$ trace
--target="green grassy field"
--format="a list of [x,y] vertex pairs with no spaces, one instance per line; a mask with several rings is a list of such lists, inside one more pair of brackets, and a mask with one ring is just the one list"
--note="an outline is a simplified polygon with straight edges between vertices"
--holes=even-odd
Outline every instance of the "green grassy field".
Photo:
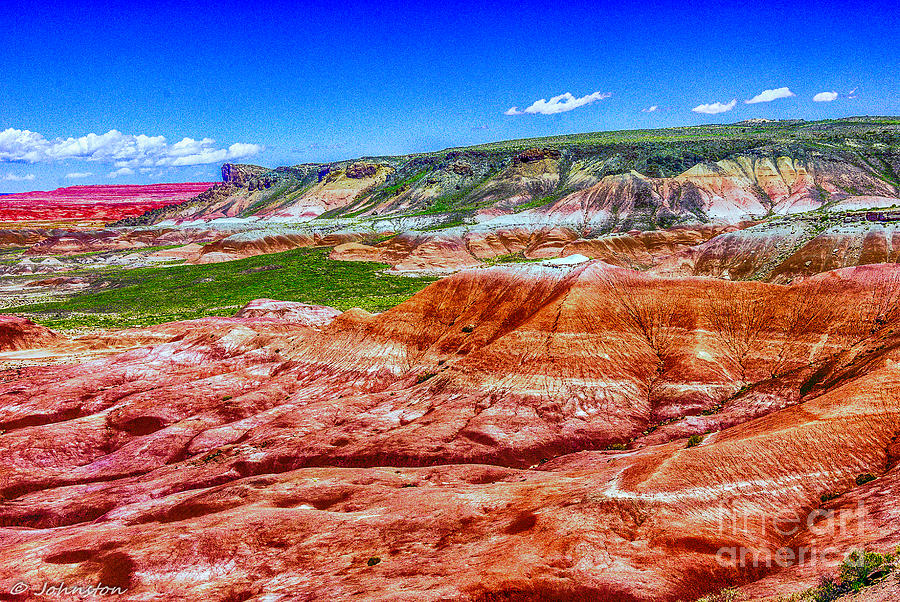
[[[329,305],[342,310],[357,306],[370,311],[385,310],[408,298],[435,280],[434,278],[394,276],[381,273],[387,265],[377,263],[332,261],[327,258],[329,249],[297,249],[281,253],[216,264],[130,269],[109,269],[92,273],[99,277],[92,291],[77,294],[67,300],[42,303],[5,309],[4,313],[26,314],[36,321],[52,328],[63,329],[86,327],[129,327],[218,315],[229,316],[250,300],[264,298]],[[95,290],[98,284],[104,285],[104,290]]]

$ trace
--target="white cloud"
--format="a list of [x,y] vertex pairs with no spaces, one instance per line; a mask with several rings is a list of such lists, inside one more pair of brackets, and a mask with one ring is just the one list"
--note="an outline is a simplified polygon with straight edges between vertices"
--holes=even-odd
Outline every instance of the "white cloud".
[[179,142],[170,145],[163,136],[129,135],[115,130],[99,135],[91,133],[77,138],[57,138],[49,140],[39,133],[9,128],[0,132],[0,162],[20,162],[31,163],[61,161],[70,159],[93,161],[111,164],[117,167],[150,167],[190,165],[214,163],[251,156],[260,152],[262,147],[254,144],[236,143],[226,148],[217,148],[213,139],[205,138],[198,140],[184,138]]
[[134,174],[134,170],[128,167],[123,167],[109,173],[107,177],[115,178],[121,176],[131,175]]
[[548,115],[566,112],[590,104],[596,101],[611,97],[611,93],[601,93],[600,91],[577,98],[568,92],[551,98],[549,101],[546,99],[540,99],[528,107],[521,111],[516,107],[512,107],[503,113],[507,115],[538,114]]
[[68,179],[76,179],[89,177],[94,174],[91,172],[70,172],[72,173],[67,173],[65,177]]
[[20,175],[11,173],[7,173],[7,174],[3,176],[2,180],[7,181],[33,181],[35,178],[35,174]]
[[642,110],[642,112],[646,112],[648,113],[657,111],[659,107],[656,105],[654,105]]
[[773,101],[777,99],[796,96],[788,87],[782,87],[782,88],[763,90],[765,91],[744,102],[747,104],[753,104]]
[[0,132],[0,161],[17,161],[34,163],[42,159],[47,142],[41,135],[27,130],[20,130],[9,128]]
[[736,99],[734,99],[727,103],[722,103],[718,102],[707,104],[702,104],[695,107],[691,111],[704,114],[717,114],[726,112],[731,110],[735,107],[737,103]]
[[857,98],[857,89],[859,88],[855,88],[849,92],[847,96],[848,99],[853,99]]
[[822,92],[818,93],[813,97],[813,101],[818,102],[830,102],[836,100],[838,97],[838,92]]

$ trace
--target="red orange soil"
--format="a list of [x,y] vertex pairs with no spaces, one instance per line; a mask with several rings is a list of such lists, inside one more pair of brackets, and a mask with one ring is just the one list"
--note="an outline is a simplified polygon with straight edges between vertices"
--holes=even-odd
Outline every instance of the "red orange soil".
[[[6,461],[0,469],[0,584],[97,581],[128,589],[120,599],[237,599],[506,600],[689,600],[730,584],[756,597],[801,590],[841,559],[837,555],[782,568],[731,563],[721,550],[767,551],[858,547],[891,548],[900,542],[897,504],[900,421],[900,333],[894,311],[871,302],[894,294],[895,266],[873,266],[832,273],[790,286],[650,276],[592,261],[574,266],[474,269],[444,279],[380,315],[259,301],[232,317],[156,326],[130,351],[83,364],[5,371],[0,379],[0,450]],[[853,508],[863,499],[868,514],[843,528],[783,534],[773,527],[815,511]],[[854,479],[867,472],[877,479],[858,487]],[[699,445],[687,446],[687,434],[701,435]]]
[[47,191],[19,193],[0,196],[0,222],[24,224],[31,223],[46,223],[87,222],[103,224],[116,221],[124,217],[140,215],[153,209],[185,201],[208,189],[213,183],[179,183],[173,184],[98,186],[76,186]]

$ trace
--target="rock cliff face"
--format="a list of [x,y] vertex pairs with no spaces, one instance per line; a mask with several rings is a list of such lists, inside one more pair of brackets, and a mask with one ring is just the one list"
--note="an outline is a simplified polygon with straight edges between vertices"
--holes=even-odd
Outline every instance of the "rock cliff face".
[[[812,583],[850,548],[900,544],[896,499],[900,403],[900,324],[896,310],[900,270],[891,264],[838,270],[789,286],[695,278],[660,278],[594,261],[468,270],[436,282],[408,301],[378,315],[262,300],[243,309],[238,316],[164,325],[165,340],[84,364],[0,372],[0,452],[5,460],[0,476],[0,582],[97,581],[126,589],[123,601],[172,596],[224,600],[283,595],[297,599],[346,598],[430,600],[686,600],[735,584],[756,595],[787,593]],[[839,551],[804,563],[757,565],[727,553],[732,549],[761,554],[805,548]],[[868,515],[852,514],[851,530],[806,528],[783,536],[785,521],[849,513],[863,499]]]
[[[221,170],[223,183],[234,186],[239,187],[249,186],[250,182],[254,181],[258,182],[258,177],[270,173],[269,169],[263,167],[251,165],[224,163]],[[265,182],[262,186],[265,187]]]
[[850,197],[842,190],[849,186],[859,186],[869,194],[897,198],[897,187],[881,180],[875,174],[856,167],[820,160],[805,161],[786,157],[764,157],[738,156],[732,159],[713,163],[702,163],[673,178],[647,178],[636,172],[606,177],[599,183],[561,199],[543,212],[550,216],[558,214],[577,216],[578,222],[616,227],[621,224],[636,225],[658,224],[664,226],[684,221],[686,215],[693,215],[700,222],[735,223],[742,220],[773,214],[798,213],[820,208],[832,199],[846,199]]
[[607,134],[596,139],[589,135],[503,143],[410,156],[372,158],[328,164],[309,164],[272,170],[246,165],[224,165],[222,184],[190,204],[144,216],[144,223],[253,216],[264,221],[302,221],[325,217],[363,223],[406,216],[431,225],[495,222],[575,227],[587,233],[664,228],[679,224],[730,223],[773,214],[793,214],[831,206],[864,197],[900,200],[900,163],[896,124],[859,121],[728,126],[712,135],[701,128]]

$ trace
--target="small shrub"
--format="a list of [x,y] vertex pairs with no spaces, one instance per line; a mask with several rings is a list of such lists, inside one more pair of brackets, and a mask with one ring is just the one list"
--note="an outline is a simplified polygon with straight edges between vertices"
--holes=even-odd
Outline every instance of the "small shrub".
[[703,442],[704,438],[702,435],[694,434],[688,438],[686,447],[691,448],[699,445]]
[[417,378],[416,383],[420,384],[433,377],[437,375],[436,374],[431,372],[421,373]]
[[857,476],[855,480],[857,486],[861,486],[872,481],[876,480],[876,477],[869,473],[864,473]]
[[849,587],[849,591],[857,592],[862,588],[873,584],[893,570],[895,559],[892,554],[882,554],[873,552],[853,551],[841,566],[839,576],[841,586]]
[[367,565],[371,567],[376,565],[380,563],[381,559],[378,557],[370,557],[367,561]]
[[826,503],[840,496],[840,494],[832,492],[828,492],[821,495],[820,499],[822,503]]
[[466,333],[470,333],[473,332],[475,327],[471,325],[467,325],[462,327],[462,332]]
[[723,588],[720,592],[706,596],[696,601],[698,602],[736,602],[738,599],[738,591],[733,588]]
[[804,592],[799,596],[800,600],[815,602],[833,602],[848,594],[859,592],[864,588],[874,584],[895,569],[897,557],[892,554],[883,554],[872,552],[854,551],[845,559],[840,568],[837,576],[827,575],[822,577],[818,586]]
[[612,443],[605,448],[608,450],[626,450],[628,446],[624,443]]
[[831,602],[842,595],[841,587],[838,581],[832,576],[823,576],[820,580],[819,586],[813,590],[806,598],[812,602]]

